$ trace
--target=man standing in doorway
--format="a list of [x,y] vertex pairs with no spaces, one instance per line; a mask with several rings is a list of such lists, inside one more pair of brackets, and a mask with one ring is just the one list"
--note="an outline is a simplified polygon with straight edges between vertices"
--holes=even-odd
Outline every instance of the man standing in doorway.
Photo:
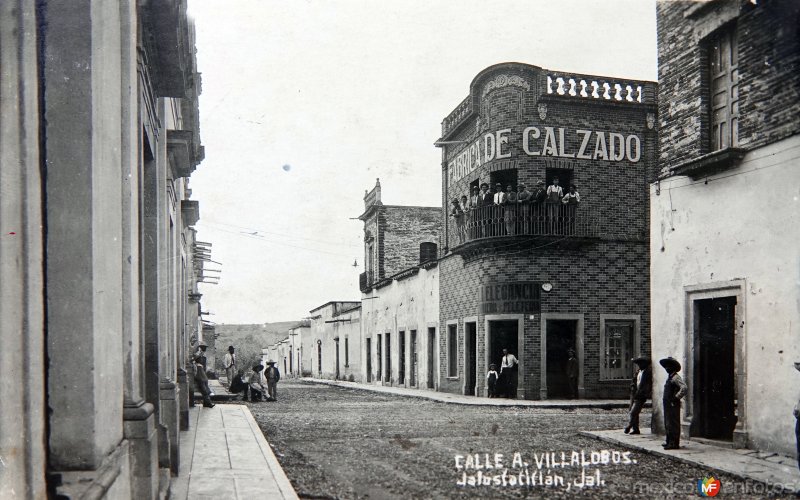
[[666,442],[662,445],[665,450],[680,449],[680,422],[681,400],[685,395],[687,391],[687,387],[678,373],[681,369],[680,363],[672,357],[668,357],[660,360],[660,364],[664,367],[668,374],[663,393],[664,422],[666,430]]
[[225,354],[224,359],[224,365],[226,374],[226,378],[229,389],[230,387],[236,372],[236,367],[235,348],[232,346],[228,346],[228,353]]
[[506,398],[515,399],[517,396],[517,391],[518,375],[517,377],[518,360],[514,355],[509,353],[508,349],[503,349],[503,356],[501,364],[501,378],[505,383],[505,390]]
[[579,363],[574,349],[570,348],[568,351],[568,359],[566,365],[566,373],[569,381],[570,397],[573,399],[578,399],[579,395],[578,391]]

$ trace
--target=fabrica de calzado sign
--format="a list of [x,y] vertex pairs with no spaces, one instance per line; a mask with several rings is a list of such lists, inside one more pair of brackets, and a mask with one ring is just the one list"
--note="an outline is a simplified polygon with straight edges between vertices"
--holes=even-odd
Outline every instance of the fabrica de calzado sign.
[[[522,150],[528,157],[550,157],[605,161],[627,161],[631,163],[639,163],[641,156],[641,139],[635,134],[626,135],[619,133],[594,130],[528,126],[522,132]],[[508,128],[485,134],[471,144],[452,161],[448,163],[448,184],[457,181],[483,164],[496,159],[512,159],[512,148],[508,141],[513,129]],[[566,147],[568,143],[580,144],[576,150],[570,150]]]
[[491,283],[480,286],[480,314],[540,313],[540,283],[534,282],[510,282],[508,283]]

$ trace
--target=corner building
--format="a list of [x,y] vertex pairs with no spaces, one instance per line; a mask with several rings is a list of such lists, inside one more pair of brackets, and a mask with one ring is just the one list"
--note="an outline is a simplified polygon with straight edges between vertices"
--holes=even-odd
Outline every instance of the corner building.
[[[517,397],[521,399],[554,399],[571,397],[566,370],[569,349],[575,349],[579,363],[578,391],[581,398],[627,398],[632,372],[631,357],[650,354],[648,181],[656,177],[656,83],[560,72],[520,63],[502,63],[485,69],[472,80],[469,95],[442,121],[442,136],[436,144],[442,148],[443,256],[440,261],[440,391],[486,396],[485,374],[491,362],[500,367],[503,347],[519,358]],[[520,204],[471,208],[459,224],[450,214],[451,200],[466,195],[482,183],[510,185],[516,193],[521,183],[533,191],[539,179],[548,187],[557,176],[565,194],[573,183],[582,198],[577,206]]]

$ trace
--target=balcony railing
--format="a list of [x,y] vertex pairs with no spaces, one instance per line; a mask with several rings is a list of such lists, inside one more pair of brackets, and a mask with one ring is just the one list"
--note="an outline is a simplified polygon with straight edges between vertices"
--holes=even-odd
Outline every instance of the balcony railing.
[[519,203],[521,204],[494,205],[475,208],[455,216],[451,213],[449,228],[449,246],[453,248],[474,241],[490,239],[523,236],[567,238],[596,238],[598,234],[597,225],[588,207],[581,205],[548,204],[548,203],[537,204]]

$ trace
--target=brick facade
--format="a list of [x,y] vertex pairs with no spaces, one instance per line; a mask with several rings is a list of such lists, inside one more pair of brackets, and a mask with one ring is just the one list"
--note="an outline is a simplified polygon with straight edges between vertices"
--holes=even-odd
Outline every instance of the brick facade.
[[758,6],[749,1],[727,0],[710,2],[703,8],[694,1],[658,1],[657,6],[658,19],[660,151],[659,165],[663,175],[668,175],[670,167],[709,152],[708,46],[707,41],[716,32],[734,24],[739,34],[739,145],[744,148],[760,147],[800,132],[800,53],[798,47],[800,43],[800,4],[787,0],[760,2]]
[[359,218],[364,221],[365,240],[365,275],[362,279],[362,289],[383,279],[388,278],[420,263],[420,245],[424,243],[433,243],[439,247],[441,220],[441,208],[433,207],[383,205],[380,196],[380,181],[378,180],[375,187],[365,195],[365,212]]
[[[596,76],[559,73],[526,64],[510,63],[488,67],[472,81],[470,95],[443,121],[443,206],[469,192],[471,183],[490,183],[499,170],[516,177],[514,189],[519,182],[531,187],[549,175],[570,176],[582,197],[577,216],[588,218],[593,228],[592,238],[578,238],[547,236],[500,236],[462,245],[455,237],[452,219],[444,209],[444,247],[449,252],[440,262],[440,390],[459,393],[465,390],[465,319],[476,322],[476,387],[478,395],[485,395],[484,378],[489,363],[500,363],[487,352],[489,321],[499,319],[522,321],[518,345],[509,350],[520,358],[519,398],[534,399],[549,397],[545,382],[547,351],[543,356],[542,319],[575,321],[575,347],[581,362],[580,395],[588,398],[627,397],[629,379],[600,380],[602,319],[625,317],[637,325],[629,355],[650,353],[649,302],[648,184],[657,176],[657,153],[655,83],[623,81]],[[541,311],[489,316],[481,312],[479,294],[481,285],[519,282],[552,283],[552,292],[541,292]],[[458,377],[448,377],[448,324],[458,324]],[[494,158],[489,153],[491,141],[495,143]],[[620,151],[627,142],[628,151]]]

